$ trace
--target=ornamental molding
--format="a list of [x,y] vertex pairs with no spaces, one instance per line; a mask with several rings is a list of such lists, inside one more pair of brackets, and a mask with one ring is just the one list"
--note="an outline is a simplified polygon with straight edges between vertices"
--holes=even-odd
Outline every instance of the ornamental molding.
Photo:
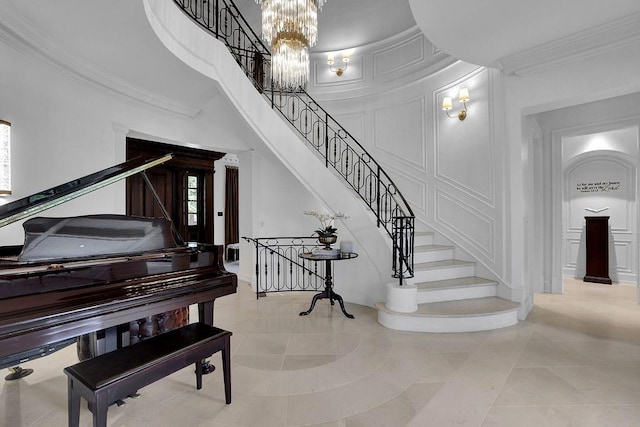
[[500,58],[496,61],[498,66],[507,74],[523,77],[552,68],[565,63],[595,56],[616,49],[640,42],[640,11],[615,20],[537,46],[517,53]]
[[116,94],[172,113],[180,116],[193,118],[200,112],[200,108],[193,107],[176,102],[106,73],[43,42],[46,37],[27,30],[30,24],[22,18],[14,14],[8,15],[4,13],[0,16],[0,40],[17,51],[39,62],[53,66],[67,76],[84,83],[88,83],[103,90],[105,89]]

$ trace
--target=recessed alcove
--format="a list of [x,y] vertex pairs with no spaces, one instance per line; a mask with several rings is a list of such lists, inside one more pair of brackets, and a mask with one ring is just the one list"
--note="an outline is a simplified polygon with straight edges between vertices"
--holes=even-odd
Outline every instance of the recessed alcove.
[[[540,113],[534,117],[537,137],[532,139],[536,198],[541,203],[532,205],[531,217],[541,231],[543,238],[542,272],[544,288],[536,291],[563,293],[562,277],[584,277],[586,268],[586,252],[585,217],[610,216],[607,242],[609,274],[614,283],[636,283],[638,275],[638,247],[637,234],[639,228],[637,174],[640,156],[638,119],[640,111],[636,104],[640,99],[640,94],[633,94]],[[624,119],[619,117],[620,110],[625,112]]]

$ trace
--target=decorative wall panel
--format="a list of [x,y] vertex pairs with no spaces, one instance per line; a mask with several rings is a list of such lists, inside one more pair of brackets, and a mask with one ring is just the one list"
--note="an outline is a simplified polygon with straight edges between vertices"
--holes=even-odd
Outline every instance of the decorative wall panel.
[[[582,254],[582,257],[579,257],[581,248],[584,252],[584,243],[581,243],[581,239],[567,239],[567,259],[570,260],[567,264],[567,266],[575,268],[577,267],[577,262],[580,258],[584,258],[584,254]],[[582,263],[582,268],[584,271],[584,263]]]
[[614,250],[613,257],[614,255],[613,263],[610,262],[611,267],[615,267],[618,272],[623,273],[631,273],[633,264],[632,260],[633,256],[633,246],[631,241],[625,241],[620,239],[616,239],[614,246]]
[[375,149],[387,155],[398,159],[416,167],[421,171],[425,171],[425,164],[424,121],[425,115],[424,96],[413,100],[409,99],[400,104],[393,104],[374,110],[373,136]]
[[345,114],[337,114],[333,116],[337,122],[341,124],[356,140],[361,142],[366,141],[365,136],[365,112],[356,112],[355,113]]
[[[490,117],[488,72],[485,68],[479,70],[433,92],[435,135],[434,169],[436,178],[444,181],[490,206],[495,205],[495,150]],[[440,107],[445,96],[454,98],[455,112],[459,108],[457,100],[458,90],[463,87],[469,88],[471,96],[466,120],[460,121],[456,118],[450,119]]]
[[448,229],[465,240],[476,249],[484,256],[491,261],[495,261],[495,248],[494,241],[495,231],[494,220],[461,201],[456,199],[440,190],[436,190],[435,211],[435,221]]
[[425,40],[423,34],[418,34],[403,42],[391,47],[373,53],[373,77],[378,77],[406,68],[425,60],[424,53],[424,46]]

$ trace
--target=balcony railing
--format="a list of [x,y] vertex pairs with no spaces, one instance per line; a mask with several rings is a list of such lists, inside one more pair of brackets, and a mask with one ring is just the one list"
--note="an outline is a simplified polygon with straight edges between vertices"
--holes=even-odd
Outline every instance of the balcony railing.
[[359,196],[375,215],[378,227],[383,227],[392,240],[393,254],[393,275],[402,285],[403,279],[413,277],[413,245],[415,225],[415,218],[411,208],[389,176],[357,140],[326,111],[302,88],[290,90],[277,87],[271,77],[271,56],[269,51],[245,20],[231,0],[174,0],[177,5],[197,23],[225,44],[245,74],[268,101],[309,144],[322,160],[327,168],[333,168]]
[[325,264],[308,261],[299,257],[301,253],[311,252],[313,248],[318,247],[318,240],[314,237],[280,237],[258,238],[242,237],[247,241],[254,244],[255,256],[256,298],[268,292],[303,291],[319,291],[325,288]]

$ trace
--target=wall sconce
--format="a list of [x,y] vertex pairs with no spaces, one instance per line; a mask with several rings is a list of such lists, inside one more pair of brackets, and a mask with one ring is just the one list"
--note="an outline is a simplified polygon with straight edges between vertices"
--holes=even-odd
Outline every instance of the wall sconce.
[[0,195],[12,195],[11,186],[11,169],[10,146],[10,133],[11,123],[0,119]]
[[340,67],[336,69],[332,68],[335,62],[334,55],[330,53],[327,57],[327,63],[329,66],[330,71],[335,73],[338,76],[342,76],[345,70],[347,69],[349,60],[350,60],[350,54],[347,53],[343,53],[342,56],[343,67]]
[[442,103],[442,109],[446,111],[448,118],[457,118],[461,121],[465,120],[467,116],[467,109],[466,102],[468,102],[470,98],[468,88],[461,88],[459,92],[458,99],[463,105],[463,109],[456,115],[450,115],[449,110],[453,109],[452,101],[452,97],[444,97]]

